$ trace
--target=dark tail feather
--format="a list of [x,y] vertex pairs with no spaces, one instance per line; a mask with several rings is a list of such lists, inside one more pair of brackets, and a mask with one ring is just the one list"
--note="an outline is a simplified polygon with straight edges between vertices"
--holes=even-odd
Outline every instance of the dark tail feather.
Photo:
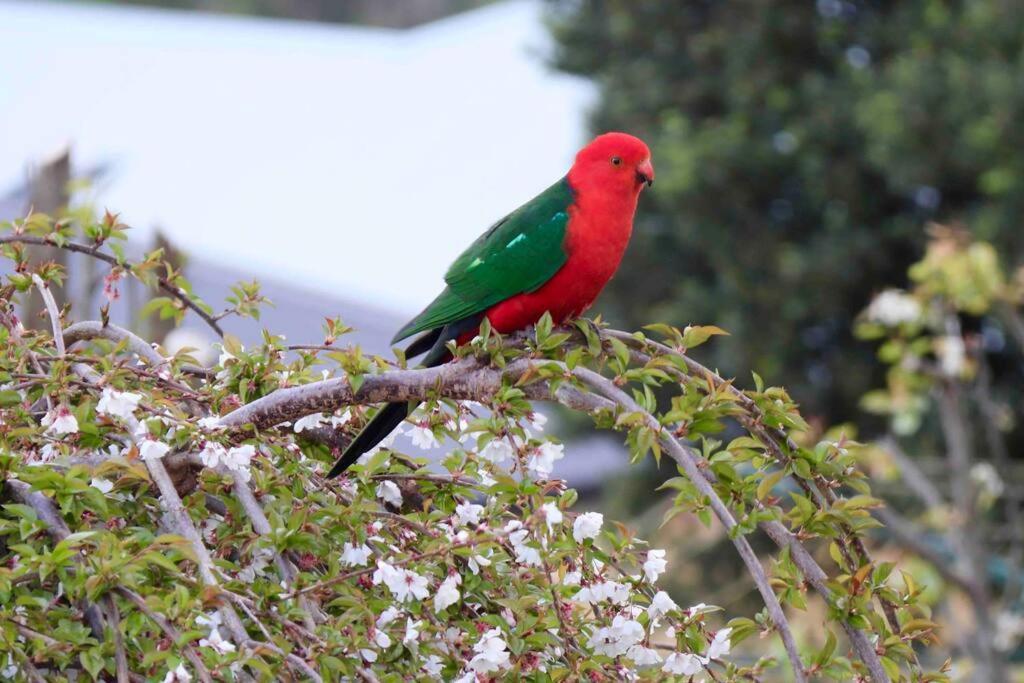
[[332,468],[327,477],[332,478],[340,474],[356,461],[359,457],[371,449],[390,434],[408,415],[410,411],[409,403],[387,403],[371,420],[346,448],[342,456]]
[[438,328],[438,329],[427,332],[414,340],[405,350],[406,358],[413,358],[421,354],[430,350],[436,344],[445,328]]
[[[404,419],[416,409],[417,403],[390,403],[383,407],[346,448],[341,457],[328,474],[328,478],[332,478],[342,473],[362,455],[371,449],[390,434]],[[439,330],[431,331],[415,340],[407,350],[408,358],[428,350],[419,367],[434,367],[448,361],[451,357],[446,344],[478,326],[484,315],[480,313],[447,325]]]

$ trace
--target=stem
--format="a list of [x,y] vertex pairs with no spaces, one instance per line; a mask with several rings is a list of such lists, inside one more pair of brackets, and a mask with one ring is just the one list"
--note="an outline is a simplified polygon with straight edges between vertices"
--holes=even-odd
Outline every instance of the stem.
[[[84,254],[114,266],[119,266],[125,268],[134,274],[135,265],[128,262],[121,262],[115,257],[99,251],[99,245],[91,246],[70,242],[59,244],[45,238],[27,235],[15,234],[0,237],[0,244],[11,243],[32,244],[58,248],[71,252]],[[158,287],[165,292],[191,310],[216,332],[219,337],[223,338],[224,333],[218,322],[185,292],[171,283],[161,275],[157,280]]]

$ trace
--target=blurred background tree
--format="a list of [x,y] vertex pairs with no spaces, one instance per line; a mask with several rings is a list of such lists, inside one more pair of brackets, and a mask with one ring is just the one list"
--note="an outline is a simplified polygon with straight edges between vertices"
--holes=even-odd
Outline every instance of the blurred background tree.
[[628,326],[659,319],[677,324],[715,322],[734,335],[715,344],[711,362],[741,377],[754,368],[770,381],[785,384],[806,407],[829,423],[854,416],[857,399],[881,378],[871,348],[853,339],[851,322],[879,288],[906,283],[906,268],[924,249],[924,225],[929,219],[962,220],[1014,262],[1024,248],[1020,222],[1024,207],[1024,3],[911,1],[898,3],[821,0],[817,2],[696,1],[684,3],[551,0],[551,24],[561,46],[554,63],[562,70],[594,78],[602,93],[592,118],[593,130],[626,129],[644,137],[655,152],[658,181],[642,212],[627,260],[601,303],[609,317]]

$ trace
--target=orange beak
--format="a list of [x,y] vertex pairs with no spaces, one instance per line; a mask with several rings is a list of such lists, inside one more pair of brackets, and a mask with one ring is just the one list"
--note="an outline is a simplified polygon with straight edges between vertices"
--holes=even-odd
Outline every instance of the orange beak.
[[645,183],[649,187],[653,184],[655,173],[650,159],[646,159],[637,166],[636,173],[638,182]]

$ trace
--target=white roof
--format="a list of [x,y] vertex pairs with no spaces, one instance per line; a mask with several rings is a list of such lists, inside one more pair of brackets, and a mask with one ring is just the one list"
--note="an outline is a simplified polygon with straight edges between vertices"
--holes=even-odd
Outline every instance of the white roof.
[[79,165],[113,161],[114,175],[96,201],[141,230],[160,225],[182,248],[253,275],[287,280],[378,306],[414,313],[440,290],[445,266],[489,224],[564,174],[584,137],[584,112],[593,98],[590,84],[551,72],[543,60],[549,45],[539,1],[513,0],[409,30],[390,30],[131,8],[31,2],[0,2],[0,124],[0,188],[22,181],[27,163],[70,141]]

